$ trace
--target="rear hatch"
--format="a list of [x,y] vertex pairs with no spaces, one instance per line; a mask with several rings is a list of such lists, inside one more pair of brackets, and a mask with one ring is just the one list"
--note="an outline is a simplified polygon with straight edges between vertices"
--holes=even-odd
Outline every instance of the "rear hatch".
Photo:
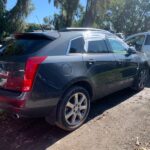
[[48,44],[54,40],[54,39],[51,38],[41,34],[30,33],[26,33],[24,34],[18,34],[4,44],[0,49],[0,89],[21,92],[27,92],[31,90],[35,76],[39,66],[46,58],[46,56],[39,56],[37,55],[40,50]]

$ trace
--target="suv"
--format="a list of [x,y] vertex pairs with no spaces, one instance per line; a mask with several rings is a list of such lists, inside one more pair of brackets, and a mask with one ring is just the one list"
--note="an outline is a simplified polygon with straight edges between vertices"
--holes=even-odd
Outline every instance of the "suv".
[[143,90],[147,75],[147,62],[145,57],[137,53],[135,49],[129,47],[129,46],[116,36],[108,32],[103,30],[83,28],[71,28],[69,29],[65,29],[59,32],[55,32],[27,33],[17,34],[0,49],[0,108],[8,111],[14,114],[17,118],[22,117],[45,117],[49,123],[55,124],[65,130],[70,131],[74,130],[81,126],[85,122],[90,110],[90,103],[107,95],[122,89],[130,87],[138,91]]
[[135,47],[137,51],[143,52],[147,55],[148,59],[148,63],[150,67],[150,32],[142,32],[144,33],[139,33],[128,37],[125,41],[126,41],[128,45],[133,46]]

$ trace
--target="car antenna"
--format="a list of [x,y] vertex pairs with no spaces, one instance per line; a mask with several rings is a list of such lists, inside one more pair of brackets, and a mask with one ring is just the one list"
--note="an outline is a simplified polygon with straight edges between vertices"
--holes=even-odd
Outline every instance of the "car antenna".
[[36,16],[38,22],[41,28],[42,32],[45,32],[44,28],[40,22],[38,16]]

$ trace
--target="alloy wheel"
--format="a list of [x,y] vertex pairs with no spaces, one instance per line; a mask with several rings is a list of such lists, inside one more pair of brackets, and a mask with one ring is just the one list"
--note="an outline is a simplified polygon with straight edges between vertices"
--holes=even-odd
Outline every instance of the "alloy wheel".
[[80,124],[85,117],[87,113],[88,109],[88,101],[86,95],[82,93],[75,93],[75,94],[71,96],[66,105],[65,110],[65,119],[68,124],[72,126],[76,126],[76,125]]
[[146,70],[142,70],[140,73],[139,83],[139,87],[142,88],[144,88],[147,78],[147,71]]

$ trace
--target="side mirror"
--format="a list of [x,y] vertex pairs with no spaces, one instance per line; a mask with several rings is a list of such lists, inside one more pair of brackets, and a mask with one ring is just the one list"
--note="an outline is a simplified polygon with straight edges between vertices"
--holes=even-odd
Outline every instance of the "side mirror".
[[135,48],[136,47],[129,47],[128,52],[130,54],[136,54],[137,52]]

